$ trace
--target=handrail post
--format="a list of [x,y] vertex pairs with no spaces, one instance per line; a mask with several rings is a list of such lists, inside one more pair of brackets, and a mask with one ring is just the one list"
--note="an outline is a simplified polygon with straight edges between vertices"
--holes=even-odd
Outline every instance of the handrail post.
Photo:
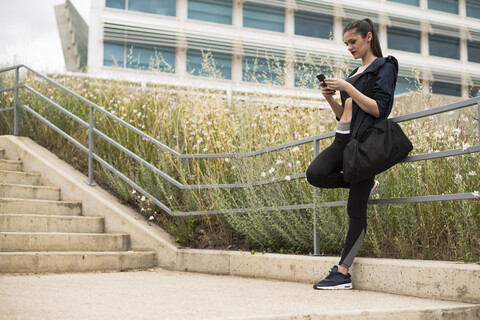
[[[315,187],[314,188],[314,203],[313,224],[314,251],[313,254],[315,256],[319,256],[320,254],[320,241],[318,229],[318,212],[317,201],[319,194],[319,189]],[[319,146],[319,142],[321,142],[318,139],[314,140],[314,159],[318,156],[320,147]]]
[[[478,108],[478,112],[477,116],[478,120],[478,129],[479,137],[478,135],[479,139],[479,145],[480,143],[480,102],[477,103]],[[478,263],[479,265],[480,263],[480,257]]]
[[18,129],[19,123],[19,106],[18,99],[19,79],[19,67],[18,65],[15,69],[15,77],[14,106],[15,107],[14,112],[14,135],[18,137],[19,131],[19,127]]
[[94,132],[94,109],[93,105],[90,105],[89,122],[89,145],[88,166],[88,180],[87,184],[91,186],[95,185],[93,182],[93,164],[94,142],[93,136]]

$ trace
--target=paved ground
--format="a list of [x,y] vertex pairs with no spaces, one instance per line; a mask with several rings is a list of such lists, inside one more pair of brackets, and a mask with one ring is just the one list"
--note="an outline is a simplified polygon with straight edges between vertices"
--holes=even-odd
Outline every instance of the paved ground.
[[471,308],[472,305],[446,301],[434,300],[355,290],[343,291],[313,291],[311,284],[296,283],[166,271],[159,269],[152,269],[148,271],[113,273],[92,273],[29,275],[0,275],[0,319],[183,319],[326,319],[419,319],[421,315],[440,313],[453,308]]

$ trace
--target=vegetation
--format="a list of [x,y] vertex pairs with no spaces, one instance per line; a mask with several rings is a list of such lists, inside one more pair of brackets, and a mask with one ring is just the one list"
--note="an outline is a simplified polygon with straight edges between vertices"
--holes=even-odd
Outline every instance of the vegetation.
[[[302,178],[296,180],[296,175],[303,174],[313,158],[313,142],[252,157],[236,158],[179,159],[151,142],[139,136],[100,112],[95,112],[95,128],[138,155],[174,179],[185,185],[224,184],[248,184],[261,181],[272,183],[244,188],[223,188],[182,190],[95,135],[95,152],[174,211],[182,212],[248,208],[249,212],[224,214],[170,217],[152,202],[99,164],[95,162],[95,181],[113,191],[127,203],[134,206],[149,220],[160,224],[176,237],[177,241],[186,246],[236,249],[304,254],[313,251],[313,209],[281,210],[280,206],[347,200],[348,190],[315,190]],[[230,100],[220,91],[177,88],[61,75],[52,75],[53,79],[100,106],[105,110],[182,154],[245,153],[333,131],[337,123],[331,111],[317,108],[290,107],[256,94],[233,96]],[[359,256],[476,261],[480,254],[480,200],[466,200],[392,205],[369,205],[367,234]],[[382,198],[459,193],[477,193],[480,189],[479,154],[400,164],[377,176],[380,186],[378,197]],[[440,115],[402,123],[403,128],[414,144],[412,155],[478,145],[478,109],[472,107]],[[20,132],[51,150],[81,171],[86,172],[88,160],[86,154],[26,112],[22,112]],[[346,207],[326,208],[317,204],[321,249],[326,254],[340,255],[348,225]],[[23,88],[19,97],[21,104],[28,105],[88,148],[88,130]],[[29,85],[88,123],[89,106],[33,75],[22,72],[21,83]],[[420,90],[397,98],[392,117],[452,102],[450,98],[422,94]],[[317,70],[312,63],[297,66],[303,76],[301,82],[306,87],[311,87]],[[13,112],[0,112],[0,134],[13,134]],[[14,81],[13,72],[0,74],[0,88],[13,86]],[[13,106],[13,92],[0,93],[0,107]],[[218,72],[209,61],[203,71],[218,76]],[[320,141],[320,151],[331,143],[331,138]],[[262,77],[262,72],[255,72],[255,78]]]

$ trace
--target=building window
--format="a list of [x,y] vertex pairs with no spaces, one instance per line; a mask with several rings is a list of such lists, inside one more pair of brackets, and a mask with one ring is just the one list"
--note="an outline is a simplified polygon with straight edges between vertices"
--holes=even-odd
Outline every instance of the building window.
[[176,16],[176,0],[128,0],[128,10],[157,14],[171,16]]
[[188,0],[188,18],[193,19],[212,22],[227,24],[232,24],[232,1],[218,0]]
[[232,67],[232,55],[230,54],[216,52],[204,51],[196,49],[187,49],[187,73],[198,76],[213,77],[218,78],[231,79]]
[[475,18],[480,19],[480,2],[477,0],[466,0],[466,13],[468,17],[472,17]]
[[467,45],[468,47],[468,61],[479,63],[480,63],[480,42],[476,41],[468,41]]
[[418,89],[416,86],[414,79],[402,77],[398,77],[396,86],[395,91],[395,95],[399,94],[418,91]]
[[419,31],[407,29],[396,27],[388,27],[387,32],[388,48],[393,49],[407,51],[416,53],[420,53],[421,41],[421,32]]
[[448,58],[455,59],[460,59],[460,40],[457,38],[441,35],[436,34],[434,35],[429,35],[429,51],[430,55]]
[[246,27],[262,29],[267,30],[280,32],[284,32],[284,8],[282,7],[271,6],[257,3],[245,2],[243,5],[243,26]]
[[172,72],[175,64],[175,47],[163,47],[143,44],[127,43],[127,56],[126,67],[129,68],[143,70],[148,70],[166,72]]
[[277,59],[272,58],[252,57],[243,57],[243,81],[260,83],[264,83],[276,85],[283,85],[285,77],[284,72],[284,62]]
[[333,34],[333,18],[332,16],[315,13],[311,12],[303,11],[296,11],[295,14],[295,34],[300,35],[327,39],[332,38]]
[[471,86],[469,89],[469,97],[473,98],[474,97],[479,97],[480,95],[480,85],[475,85],[477,86]]
[[110,66],[125,67],[125,47],[123,42],[105,41],[104,44],[104,59],[103,66]]
[[440,94],[454,96],[461,96],[461,85],[457,84],[450,84],[452,83],[439,82],[437,81],[432,83],[432,93],[436,94]]
[[433,10],[437,10],[445,12],[454,14],[458,14],[459,12],[458,11],[459,7],[458,0],[428,0],[428,8]]
[[126,7],[126,1],[124,0],[106,0],[106,2],[105,6],[110,8],[125,9]]
[[419,0],[389,0],[387,1],[394,2],[410,5],[415,6],[419,6]]
[[320,74],[324,74],[327,78],[332,77],[332,74],[329,72],[327,67],[322,66],[306,62],[304,63],[299,63],[295,64],[295,87],[307,88],[312,89],[320,89],[319,82],[316,76]]

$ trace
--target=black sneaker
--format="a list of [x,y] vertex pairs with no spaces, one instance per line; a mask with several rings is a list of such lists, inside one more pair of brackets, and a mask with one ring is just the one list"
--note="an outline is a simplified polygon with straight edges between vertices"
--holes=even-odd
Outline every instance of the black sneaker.
[[339,272],[338,271],[338,267],[334,266],[331,271],[329,275],[323,280],[317,283],[313,287],[314,289],[321,290],[349,289],[353,289],[351,278],[350,274],[345,275]]

